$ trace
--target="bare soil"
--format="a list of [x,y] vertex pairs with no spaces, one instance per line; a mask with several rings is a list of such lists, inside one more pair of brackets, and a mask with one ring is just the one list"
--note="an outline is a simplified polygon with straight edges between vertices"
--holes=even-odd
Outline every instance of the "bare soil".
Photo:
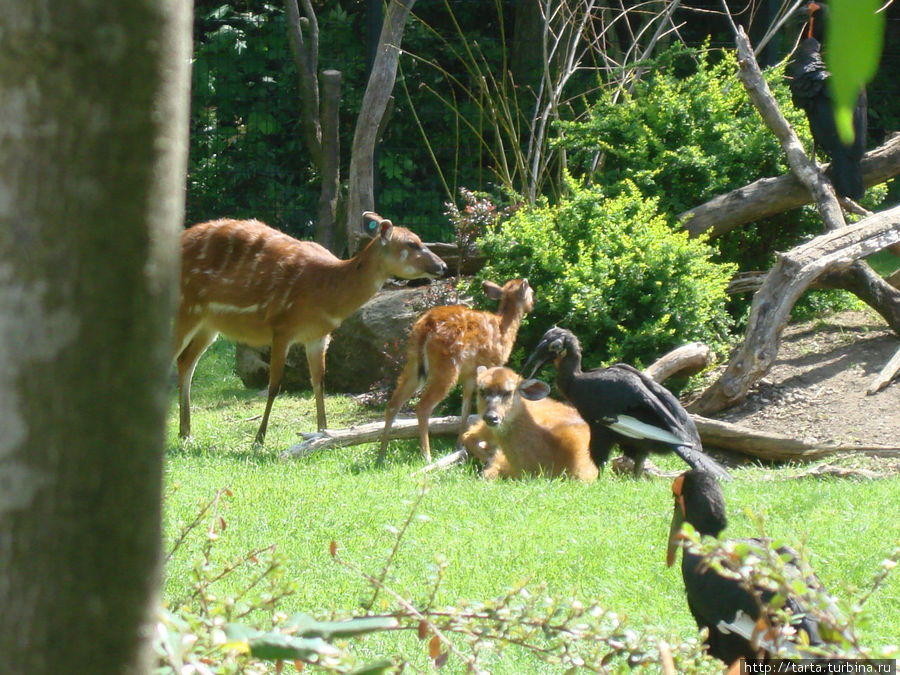
[[876,313],[869,311],[852,311],[835,314],[824,319],[788,326],[783,333],[777,361],[767,375],[757,383],[743,402],[716,415],[720,419],[757,429],[781,433],[800,439],[851,444],[898,446],[900,442],[900,377],[895,378],[886,388],[871,396],[866,393],[872,381],[900,347],[900,340]]

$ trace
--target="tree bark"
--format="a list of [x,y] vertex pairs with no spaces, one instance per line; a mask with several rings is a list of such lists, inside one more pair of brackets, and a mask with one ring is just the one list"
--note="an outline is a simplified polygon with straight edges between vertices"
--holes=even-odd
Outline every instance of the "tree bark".
[[285,0],[287,31],[294,63],[298,73],[300,94],[300,118],[302,134],[313,161],[321,177],[321,182],[315,233],[316,241],[338,255],[345,245],[338,228],[338,215],[340,207],[340,153],[339,108],[341,96],[341,72],[334,70],[326,70],[321,74],[322,84],[320,91],[318,69],[319,31],[317,19],[311,0],[302,0],[304,16],[301,16],[297,0]]
[[321,184],[316,232],[316,241],[336,254],[345,247],[346,243],[338,234],[338,216],[340,200],[340,154],[339,109],[341,94],[341,72],[334,70],[327,70],[322,73],[323,94],[321,110],[321,139],[322,143],[320,165]]
[[352,255],[370,238],[363,228],[361,213],[375,209],[374,198],[374,159],[375,147],[395,82],[402,38],[406,20],[416,0],[389,0],[376,56],[363,98],[356,126],[351,154],[346,215],[346,238]]
[[[712,237],[717,237],[750,222],[757,221],[812,202],[812,195],[792,172],[781,176],[762,178],[750,184],[714,198],[707,202],[679,215],[683,227],[694,237],[704,233]],[[900,133],[881,146],[866,153],[861,163],[864,184],[868,187],[882,183],[900,173]]]
[[301,105],[300,123],[304,141],[316,166],[320,166],[322,161],[322,133],[320,115],[320,99],[318,81],[318,64],[319,32],[317,18],[310,0],[303,0],[304,14],[301,18],[297,0],[285,0],[285,10],[288,38],[295,66],[297,70]]
[[0,523],[0,649],[3,673],[33,675],[79,672],[113,674],[148,672],[149,644],[159,582],[162,461],[173,308],[178,268],[178,231],[182,223],[187,152],[191,18],[186,0],[81,1],[77,3],[0,0],[0,257]]

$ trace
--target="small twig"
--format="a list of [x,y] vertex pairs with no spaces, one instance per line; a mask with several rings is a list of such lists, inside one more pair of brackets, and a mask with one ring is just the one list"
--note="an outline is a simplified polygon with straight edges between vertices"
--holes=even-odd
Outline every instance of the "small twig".
[[187,526],[183,528],[179,536],[166,556],[164,562],[167,563],[182,544],[190,533],[199,526],[200,522],[211,508],[218,503],[223,494],[231,495],[230,488],[225,487],[218,490],[211,499],[202,506],[195,519]]

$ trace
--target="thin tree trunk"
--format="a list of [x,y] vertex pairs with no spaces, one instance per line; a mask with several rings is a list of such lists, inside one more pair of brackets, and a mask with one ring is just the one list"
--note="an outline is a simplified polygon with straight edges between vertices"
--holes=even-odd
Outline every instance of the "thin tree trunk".
[[339,110],[341,95],[341,72],[334,70],[326,70],[322,74],[321,137],[322,142],[320,166],[321,184],[316,232],[316,241],[333,252],[339,252],[347,243],[338,237],[338,214],[340,198],[340,153]]
[[402,38],[407,18],[416,0],[389,0],[376,56],[363,98],[354,136],[349,173],[349,190],[347,198],[346,225],[347,239],[350,252],[354,253],[368,240],[369,234],[364,231],[361,214],[369,210],[376,210],[374,202],[374,162],[375,146],[383,126],[383,120],[395,83]]
[[148,672],[148,643],[159,584],[162,459],[179,228],[182,222],[187,148],[191,20],[187,0],[84,0],[74,4],[52,0],[0,1],[0,346],[0,650],[3,673],[29,675],[68,673],[115,674]]

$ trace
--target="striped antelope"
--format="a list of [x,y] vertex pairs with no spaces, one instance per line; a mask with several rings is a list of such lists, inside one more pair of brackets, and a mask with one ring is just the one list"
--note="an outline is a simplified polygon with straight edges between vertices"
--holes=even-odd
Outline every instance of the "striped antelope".
[[270,412],[280,386],[288,348],[297,341],[305,346],[316,402],[318,430],[326,428],[323,385],[326,352],[331,332],[381,288],[388,277],[395,276],[407,279],[441,277],[447,272],[447,265],[413,233],[370,211],[362,216],[375,237],[357,256],[343,261],[317,243],[297,240],[254,220],[221,219],[195,225],[182,233],[182,271],[179,303],[175,324],[175,349],[180,397],[180,436],[190,436],[190,383],[198,360],[219,333],[252,346],[271,346],[268,398],[255,443],[263,444]]

